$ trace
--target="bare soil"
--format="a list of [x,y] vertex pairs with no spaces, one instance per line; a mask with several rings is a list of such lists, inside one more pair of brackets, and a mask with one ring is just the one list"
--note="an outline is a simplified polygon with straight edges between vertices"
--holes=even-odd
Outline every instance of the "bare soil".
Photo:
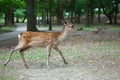
[[[21,60],[12,60],[8,66],[12,68],[8,70],[7,66],[2,68],[1,73],[2,76],[11,76],[15,79],[13,80],[120,80],[120,36],[119,32],[113,32],[105,31],[98,33],[90,32],[78,31],[70,36],[59,46],[60,48],[63,52],[63,54],[69,63],[68,65],[64,65],[61,59],[58,54],[52,54],[50,68],[47,68],[46,65],[46,60],[41,60],[35,59],[37,60],[31,60],[27,61],[30,67],[29,69],[24,68],[24,67]],[[9,47],[13,44],[13,46],[17,43],[12,42],[15,40],[16,41],[18,40],[14,38],[14,40],[8,40],[6,45],[10,43],[10,46],[6,46]],[[0,80],[4,80],[4,78],[1,78]]]

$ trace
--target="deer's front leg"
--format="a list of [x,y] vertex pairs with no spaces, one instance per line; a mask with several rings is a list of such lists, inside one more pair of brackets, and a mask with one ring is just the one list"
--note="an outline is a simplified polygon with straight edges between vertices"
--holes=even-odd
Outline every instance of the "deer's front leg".
[[47,49],[47,67],[49,68],[50,57],[51,51],[51,45],[48,45],[46,49]]
[[63,60],[64,63],[67,64],[69,63],[67,62],[62,54],[61,50],[57,47],[54,47],[54,51],[55,49],[60,55]]
[[22,61],[23,59],[24,65],[27,69],[28,68],[30,67],[28,66],[24,57],[24,51],[25,51],[31,47],[28,46],[26,47],[25,47],[19,51],[21,56]]

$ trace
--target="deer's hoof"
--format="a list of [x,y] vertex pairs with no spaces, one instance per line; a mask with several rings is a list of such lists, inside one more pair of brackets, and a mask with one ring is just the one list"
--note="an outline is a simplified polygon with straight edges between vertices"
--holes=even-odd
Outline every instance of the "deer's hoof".
[[25,68],[29,68],[29,66],[27,65],[25,65]]
[[69,63],[65,61],[64,60],[64,64],[68,65],[67,64]]
[[8,65],[6,64],[5,62],[4,66]]

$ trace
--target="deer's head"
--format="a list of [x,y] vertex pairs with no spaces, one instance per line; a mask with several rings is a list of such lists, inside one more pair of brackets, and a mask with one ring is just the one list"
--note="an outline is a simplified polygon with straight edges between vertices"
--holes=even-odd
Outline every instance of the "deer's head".
[[64,26],[67,31],[73,32],[77,30],[77,27],[75,26],[70,22],[68,22],[64,21]]

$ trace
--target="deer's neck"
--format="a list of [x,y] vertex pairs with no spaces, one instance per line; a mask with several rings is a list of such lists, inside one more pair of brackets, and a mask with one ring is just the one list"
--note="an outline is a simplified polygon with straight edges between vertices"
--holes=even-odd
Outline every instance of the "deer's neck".
[[66,39],[69,33],[68,29],[67,31],[65,26],[60,34],[59,39],[58,37],[58,41],[60,41],[60,42]]

